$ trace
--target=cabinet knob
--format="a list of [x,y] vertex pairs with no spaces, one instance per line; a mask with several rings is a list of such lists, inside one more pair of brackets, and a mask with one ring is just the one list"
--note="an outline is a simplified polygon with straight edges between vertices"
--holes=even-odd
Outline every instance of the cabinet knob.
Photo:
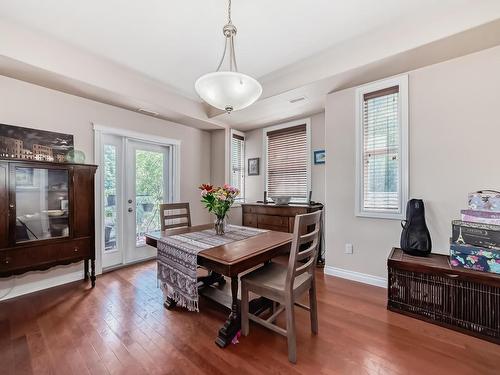
[[74,252],[78,252],[79,250],[78,246],[77,248],[76,246],[74,249]]
[[9,259],[6,259],[5,262],[5,264],[9,264]]
[[13,203],[10,203],[9,206],[9,208],[13,209],[15,206]]

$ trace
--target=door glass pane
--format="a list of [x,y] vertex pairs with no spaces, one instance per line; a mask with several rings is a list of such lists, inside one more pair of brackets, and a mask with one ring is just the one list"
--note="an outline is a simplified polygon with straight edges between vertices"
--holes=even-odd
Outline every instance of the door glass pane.
[[51,169],[15,167],[16,220],[16,242],[19,243],[29,241],[65,237],[69,236],[69,211],[68,188],[68,171],[65,169]]
[[105,251],[113,250],[116,249],[117,243],[116,239],[117,227],[117,206],[116,202],[117,194],[117,153],[116,146],[112,145],[104,145],[104,233]]
[[136,245],[140,246],[145,244],[145,240],[144,233],[160,229],[159,206],[163,202],[164,192],[164,153],[144,150],[136,150],[135,161],[136,159]]

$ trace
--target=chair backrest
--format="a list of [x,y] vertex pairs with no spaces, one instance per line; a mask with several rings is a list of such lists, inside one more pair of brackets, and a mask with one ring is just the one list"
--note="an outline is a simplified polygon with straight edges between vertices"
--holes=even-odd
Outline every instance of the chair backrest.
[[297,215],[295,218],[294,230],[285,285],[288,289],[292,289],[296,277],[306,272],[312,275],[314,274],[314,267],[317,259],[320,236],[322,211],[317,211],[312,213],[301,215]]
[[191,227],[191,221],[190,208],[189,203],[166,203],[164,204],[160,204],[160,212],[161,230],[163,231],[167,229],[186,227]]

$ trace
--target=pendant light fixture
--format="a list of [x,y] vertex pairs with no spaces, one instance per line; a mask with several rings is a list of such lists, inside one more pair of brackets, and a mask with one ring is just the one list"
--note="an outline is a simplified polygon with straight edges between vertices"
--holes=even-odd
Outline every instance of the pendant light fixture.
[[[262,87],[259,82],[255,79],[238,71],[235,54],[234,43],[234,38],[237,32],[236,27],[232,24],[231,15],[231,0],[229,0],[228,7],[228,22],[223,28],[223,32],[225,39],[224,51],[216,71],[202,76],[195,82],[195,89],[199,96],[206,102],[212,106],[230,113],[234,110],[242,109],[251,105],[262,95]],[[229,71],[221,70],[226,57],[227,51],[229,56]]]

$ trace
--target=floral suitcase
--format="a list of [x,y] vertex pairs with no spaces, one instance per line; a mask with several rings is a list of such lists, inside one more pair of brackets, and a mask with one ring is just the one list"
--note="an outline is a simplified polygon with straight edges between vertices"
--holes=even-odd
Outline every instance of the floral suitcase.
[[458,267],[480,271],[500,274],[500,249],[488,248],[490,249],[475,246],[459,244],[452,242],[450,246],[450,264],[454,267]]
[[482,190],[473,193],[469,193],[468,200],[468,206],[470,210],[487,211],[500,212],[500,192],[493,190]]

